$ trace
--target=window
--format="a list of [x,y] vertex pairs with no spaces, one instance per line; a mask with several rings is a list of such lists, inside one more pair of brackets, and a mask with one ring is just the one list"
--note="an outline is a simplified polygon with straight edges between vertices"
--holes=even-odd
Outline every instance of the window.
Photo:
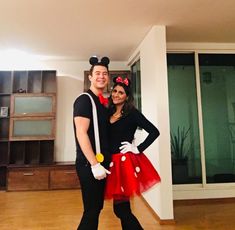
[[[203,177],[203,183],[218,183],[235,182],[235,90],[235,54],[178,54],[170,53],[167,55],[168,69],[169,99],[170,113],[170,120],[172,155],[173,183],[178,184],[197,183],[202,182]],[[204,145],[200,147],[199,133],[200,132]],[[195,69],[198,73],[197,79],[198,85],[196,85]],[[194,58],[199,59],[199,64],[195,65]],[[201,159],[206,159],[203,162],[204,167],[201,167]],[[199,127],[199,118],[202,124]],[[181,168],[184,163],[184,169]],[[200,91],[200,95],[196,94]]]
[[173,183],[178,184],[197,183],[202,181],[201,170],[201,163],[199,139],[199,134],[197,105],[196,84],[194,60],[194,54],[167,54],[168,71],[169,97],[171,144]]
[[200,83],[201,91],[201,99],[202,109],[203,125],[204,141],[205,145],[206,175],[207,183],[212,183],[235,182],[234,171],[235,173],[235,142],[234,138],[235,124],[234,103],[235,103],[235,54],[199,54]]

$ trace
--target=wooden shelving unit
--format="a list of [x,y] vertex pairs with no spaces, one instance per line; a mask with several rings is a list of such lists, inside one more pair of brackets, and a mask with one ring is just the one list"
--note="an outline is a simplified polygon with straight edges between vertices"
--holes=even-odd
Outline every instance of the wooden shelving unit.
[[[11,166],[15,166],[15,170],[18,166],[22,167],[46,165],[54,165],[54,159],[55,120],[56,102],[56,71],[40,71],[0,71],[0,109],[7,109],[7,114],[1,113],[0,118],[0,189],[7,190],[8,182],[8,171],[11,171]],[[44,107],[46,107],[46,112],[44,111]]]
[[62,163],[54,162],[55,148],[54,146],[55,138],[56,102],[56,93],[57,89],[56,82],[56,71],[50,71],[38,70],[36,71],[0,71],[0,109],[3,108],[2,113],[0,113],[0,190],[14,191],[31,190],[42,190],[55,189],[78,188],[80,185],[76,173],[74,162],[66,162]]

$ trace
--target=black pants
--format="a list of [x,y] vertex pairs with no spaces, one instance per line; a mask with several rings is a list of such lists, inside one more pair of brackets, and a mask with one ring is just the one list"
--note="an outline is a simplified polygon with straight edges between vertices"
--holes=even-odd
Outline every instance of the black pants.
[[82,194],[83,205],[84,209],[82,218],[78,227],[77,230],[97,230],[98,228],[99,215],[101,210],[102,210],[104,201],[104,194],[105,180],[96,180],[93,175],[91,171],[91,168],[89,164],[81,164],[77,163],[76,166],[78,176],[80,180],[80,182]]
[[122,230],[143,230],[143,229],[136,217],[135,217],[131,211],[130,205],[130,201],[128,200],[126,201],[114,201],[113,206],[114,211],[115,215],[119,218],[121,222]]

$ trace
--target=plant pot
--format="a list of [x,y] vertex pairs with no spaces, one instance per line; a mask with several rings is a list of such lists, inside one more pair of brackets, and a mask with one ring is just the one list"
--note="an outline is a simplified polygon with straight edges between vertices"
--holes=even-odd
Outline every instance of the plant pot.
[[187,160],[186,162],[184,161],[179,161],[177,162],[173,162],[172,167],[172,176],[173,184],[186,184],[188,181],[188,169]]

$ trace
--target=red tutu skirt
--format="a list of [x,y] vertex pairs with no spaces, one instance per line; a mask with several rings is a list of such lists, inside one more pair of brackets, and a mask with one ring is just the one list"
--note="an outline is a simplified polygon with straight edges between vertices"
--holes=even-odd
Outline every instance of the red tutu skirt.
[[105,199],[113,199],[120,200],[129,198],[135,195],[140,195],[141,193],[146,191],[155,184],[161,181],[160,176],[146,156],[142,153],[138,154],[128,153],[125,154],[120,153],[112,155],[112,159],[109,170],[112,173],[107,176],[105,195]]

